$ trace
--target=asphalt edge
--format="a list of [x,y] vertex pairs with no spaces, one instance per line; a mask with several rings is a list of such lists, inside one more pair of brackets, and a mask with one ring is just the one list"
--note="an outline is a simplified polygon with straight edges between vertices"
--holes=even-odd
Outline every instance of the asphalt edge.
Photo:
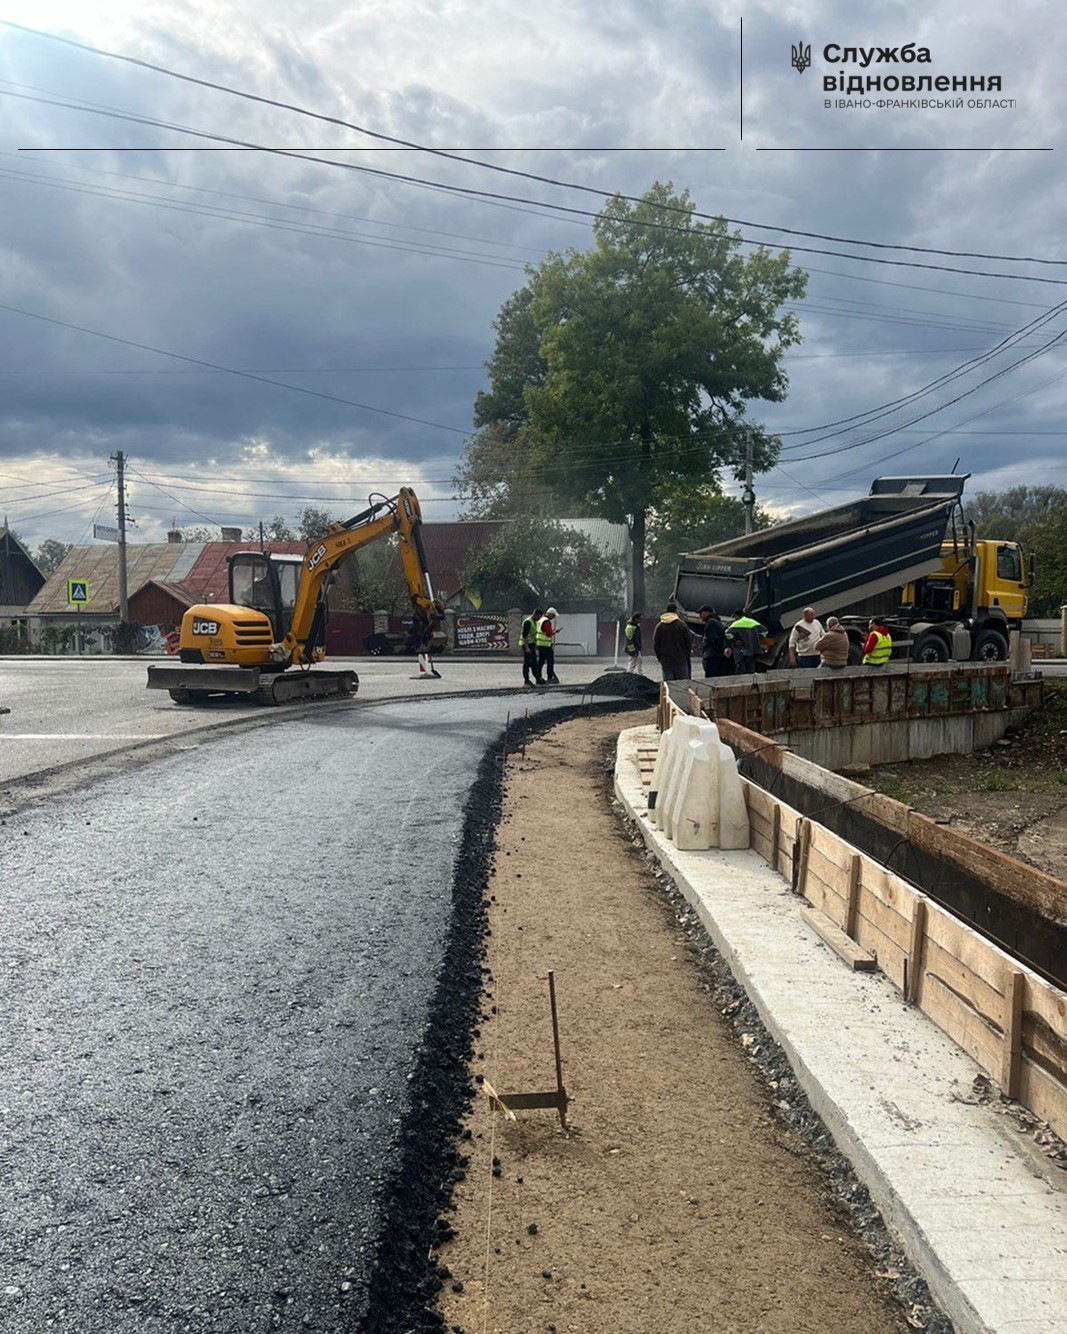
[[452,878],[453,911],[422,1045],[410,1085],[410,1099],[398,1141],[399,1149],[391,1183],[381,1201],[382,1231],[370,1282],[366,1315],[357,1328],[360,1334],[439,1334],[446,1326],[435,1300],[444,1280],[436,1262],[435,1248],[453,1234],[447,1218],[454,1186],[464,1178],[464,1156],[458,1146],[462,1123],[477,1092],[469,1067],[474,1050],[472,1033],[480,1018],[485,986],[491,981],[484,940],[488,927],[488,885],[494,866],[497,826],[501,818],[504,789],[504,747],[511,754],[528,739],[576,716],[650,710],[649,700],[594,697],[526,718],[515,718],[485,751],[465,803],[462,830]]

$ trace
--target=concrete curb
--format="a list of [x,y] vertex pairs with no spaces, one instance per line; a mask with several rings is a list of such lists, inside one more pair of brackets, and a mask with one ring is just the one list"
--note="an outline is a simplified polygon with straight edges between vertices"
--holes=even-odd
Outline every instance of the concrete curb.
[[615,793],[647,844],[681,890],[789,1060],[805,1093],[960,1334],[1067,1334],[1067,1174],[1049,1163],[1006,1117],[972,1097],[979,1068],[920,1012],[904,1005],[898,992],[882,974],[852,973],[801,921],[798,901],[782,878],[753,851],[678,852],[650,822],[637,759],[638,745],[655,745],[657,729],[643,726],[620,734],[615,769]]

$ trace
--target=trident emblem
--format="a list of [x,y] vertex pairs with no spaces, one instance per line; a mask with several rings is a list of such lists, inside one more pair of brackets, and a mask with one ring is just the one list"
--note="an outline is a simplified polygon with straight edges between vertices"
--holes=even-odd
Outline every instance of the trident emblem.
[[811,47],[810,42],[806,47],[802,43],[791,45],[792,57],[791,61],[792,65],[798,72],[802,74],[806,68],[811,65]]

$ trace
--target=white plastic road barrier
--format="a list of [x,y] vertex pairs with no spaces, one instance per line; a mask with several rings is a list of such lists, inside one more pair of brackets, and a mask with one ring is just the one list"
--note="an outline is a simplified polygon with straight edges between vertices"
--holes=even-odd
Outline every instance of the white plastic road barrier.
[[650,820],[681,850],[704,850],[714,847],[737,849],[749,847],[749,824],[741,782],[732,750],[720,739],[716,725],[705,719],[681,715],[661,737],[650,790],[656,793],[654,808],[649,813]]
[[720,814],[719,801],[720,779],[720,742],[716,728],[711,724],[711,735],[688,743],[688,762],[681,777],[680,794],[674,826],[673,841],[680,850],[704,850],[719,846],[720,836]]
[[734,754],[729,746],[720,741],[719,795],[720,847],[724,849],[747,849],[750,845],[750,826],[742,784]]
[[702,727],[713,726],[705,720],[689,716],[676,717],[671,727],[661,737],[661,748],[666,741],[667,751],[664,769],[658,789],[657,805],[654,813],[656,825],[672,840],[679,792],[679,776],[685,762],[689,740],[700,740]]
[[681,740],[681,729],[676,730],[672,727],[660,735],[650,788],[650,804],[654,799],[655,805],[650,807],[650,819],[657,828],[663,828],[664,811],[660,803],[661,797],[665,796],[678,755],[679,744]]

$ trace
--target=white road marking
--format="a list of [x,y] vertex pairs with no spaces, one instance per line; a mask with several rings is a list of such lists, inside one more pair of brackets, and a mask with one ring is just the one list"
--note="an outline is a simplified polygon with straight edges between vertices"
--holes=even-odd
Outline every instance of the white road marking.
[[167,739],[172,734],[25,734],[3,732],[0,735],[0,741],[91,741]]

